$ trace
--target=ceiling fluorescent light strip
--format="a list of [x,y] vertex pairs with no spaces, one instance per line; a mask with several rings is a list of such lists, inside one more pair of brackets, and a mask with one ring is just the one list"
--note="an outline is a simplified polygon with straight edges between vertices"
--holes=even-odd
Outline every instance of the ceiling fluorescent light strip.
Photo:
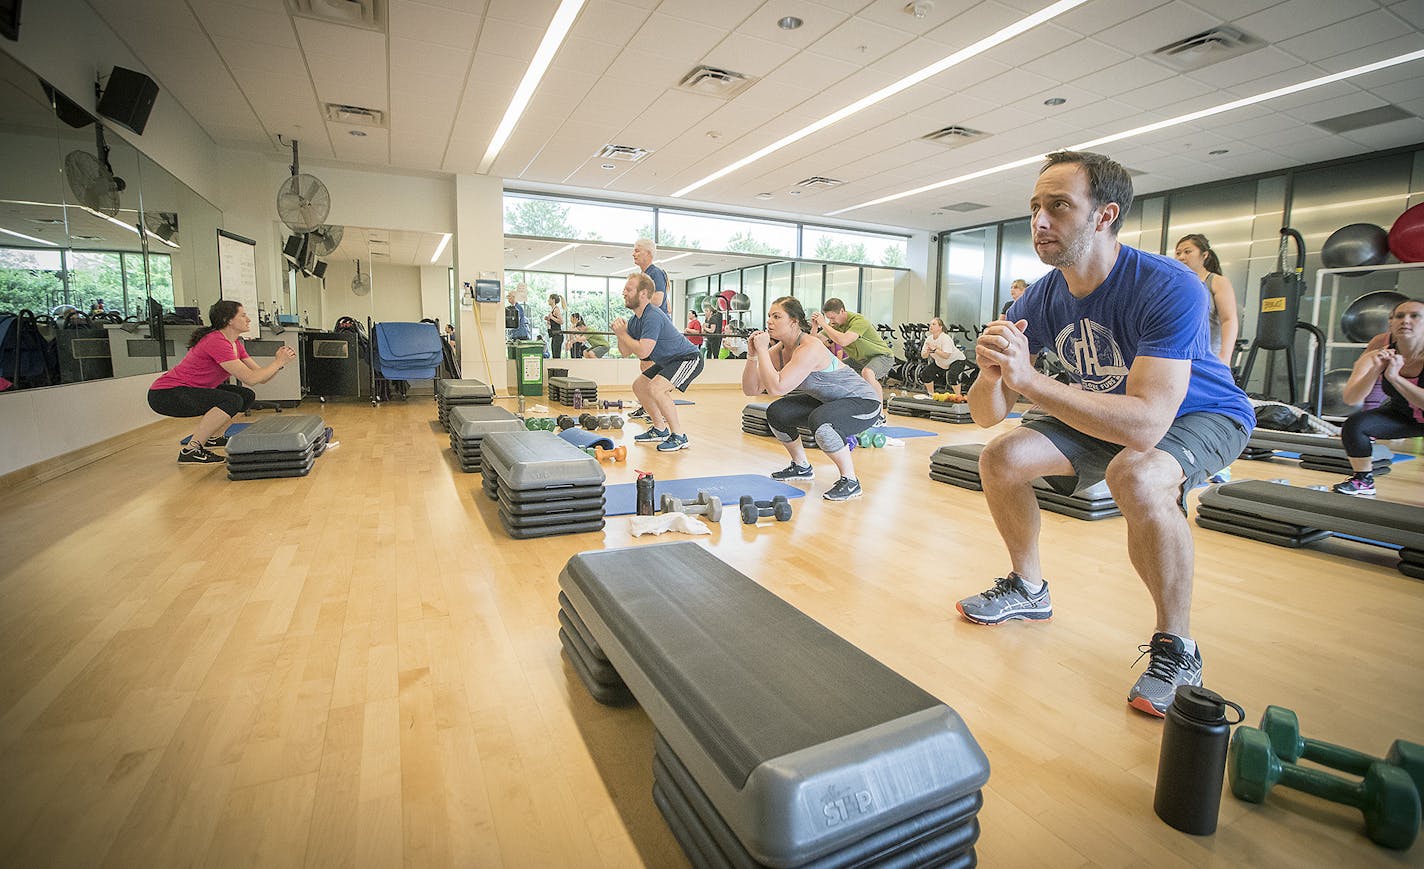
[[0,232],[12,236],[40,244],[47,245],[53,247],[58,247],[57,243],[0,227]]
[[479,173],[487,173],[518,122],[562,43],[567,36],[586,0],[563,0],[555,14],[488,147],[478,169]]
[[786,136],[779,140],[673,193],[673,197],[682,197],[704,186],[800,140],[876,104],[948,69],[970,59],[1086,2],[1088,0],[1059,0],[1059,1],[956,52]]
[[446,249],[452,237],[452,233],[444,233],[440,242],[433,254],[430,260],[431,265],[437,263],[439,259]]
[[[1157,131],[1332,83],[1409,62],[1424,59],[1424,50],[1419,50],[1358,67],[1215,106],[1162,121],[1070,146],[1066,150],[1082,151],[1129,138]],[[1045,158],[1047,154],[1039,154],[1000,165],[829,212],[826,216],[833,216],[893,201],[1039,162]]]
[[97,210],[81,204],[79,207],[86,212],[98,218],[105,220],[125,229],[137,235],[139,234],[139,230],[136,226],[132,226],[114,217]]
[[[524,269],[531,269],[547,261],[579,246],[579,243],[571,243],[555,251],[528,264]],[[518,270],[517,268],[512,270]]]

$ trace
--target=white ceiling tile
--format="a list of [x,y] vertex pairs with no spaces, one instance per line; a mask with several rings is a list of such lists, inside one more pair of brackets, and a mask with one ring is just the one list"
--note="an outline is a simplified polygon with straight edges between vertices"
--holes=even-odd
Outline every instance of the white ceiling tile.
[[923,135],[945,126],[965,124],[969,117],[983,114],[997,107],[995,103],[979,98],[968,93],[961,93],[939,100],[916,109],[911,116],[919,122],[923,128],[919,135]]
[[313,83],[318,97],[322,102],[343,104],[383,110],[388,108],[388,81],[384,54],[364,57],[356,54],[326,55],[308,51],[307,55]]
[[1398,104],[1424,98],[1424,76],[1397,82],[1375,86],[1368,89],[1369,93],[1387,102]]
[[796,54],[795,49],[777,43],[740,33],[730,33],[701,59],[701,63],[759,78],[764,77]]
[[122,32],[122,25],[127,22],[144,27],[159,25],[183,29],[191,32],[201,32],[201,26],[184,0],[153,0],[137,5],[131,0],[91,0],[90,5],[118,31]]
[[1173,0],[1165,5],[1096,34],[1097,39],[1112,45],[1140,47],[1141,50],[1150,51],[1212,28],[1221,23],[1215,17],[1194,8],[1181,0]]
[[[803,0],[770,0],[735,29],[739,32],[777,42],[798,49],[805,49],[845,21],[849,16],[846,12],[838,11]],[[804,24],[795,30],[783,30],[777,27],[778,21],[787,16],[801,18]]]
[[1402,0],[1389,6],[1389,10],[1417,28],[1424,28],[1424,4],[1420,4],[1417,0]]
[[1189,0],[1193,5],[1225,22],[1230,22],[1279,4],[1284,0]]
[[763,0],[718,0],[714,3],[709,3],[704,0],[664,0],[656,7],[659,14],[664,14],[690,21],[703,23],[720,27],[734,27],[742,23],[762,4]]
[[628,44],[627,50],[636,56],[676,57],[690,69],[696,58],[700,58],[725,37],[725,30],[655,12],[647,20]]
[[658,89],[629,89],[620,83],[604,79],[594,85],[570,119],[580,123],[599,124],[615,120],[625,123],[638,115],[662,93]]
[[490,53],[520,59],[525,66],[537,50],[545,32],[542,28],[514,22],[491,18],[486,20],[480,34],[477,53]]
[[472,51],[402,39],[392,38],[390,46],[390,64],[393,71],[397,69],[435,78],[463,81],[468,73],[472,58]]
[[1216,88],[1225,88],[1259,81],[1267,77],[1298,70],[1297,77],[1304,80],[1315,76],[1314,71],[1303,67],[1299,59],[1272,46],[1266,46],[1251,52],[1191,72],[1193,79]]
[[1161,65],[1139,58],[1134,58],[1123,63],[1072,81],[1075,86],[1108,97],[1114,96],[1122,92],[1125,83],[1140,86],[1153,84],[1173,77],[1175,74]]
[[1341,21],[1368,13],[1379,7],[1375,0],[1329,0],[1325,3],[1318,0],[1287,0],[1260,12],[1237,19],[1235,24],[1248,32],[1277,44],[1298,35]]
[[962,49],[1024,18],[1020,11],[995,0],[986,0],[967,12],[951,19],[943,25],[928,32],[923,38],[942,44],[952,50]]
[[[358,130],[367,134],[361,137],[349,135],[351,128],[345,125],[329,124],[332,146],[336,159],[354,163],[376,163],[381,164],[389,162],[389,135],[387,130],[374,128]],[[339,219],[339,197],[333,200],[333,220]]]
[[307,69],[304,56],[299,48],[278,48],[246,40],[221,37],[214,40],[224,62],[232,69],[246,69],[277,72],[289,75],[307,75]]
[[1054,84],[1054,80],[1020,69],[1010,69],[975,86],[974,96],[999,104],[1013,103],[1028,96],[1045,90]]
[[890,54],[913,39],[913,35],[907,32],[890,28],[858,17],[852,17],[810,46],[807,50],[816,54],[831,57],[843,62],[864,66]]
[[1270,109],[1279,112],[1308,105],[1335,98],[1351,96],[1361,91],[1350,81],[1341,81],[1275,98],[1264,104]]
[[1383,10],[1373,12],[1339,22],[1279,43],[1280,48],[1303,60],[1316,61],[1386,41],[1398,36],[1400,32],[1399,22],[1396,17]]
[[1128,60],[1130,55],[1100,41],[1089,39],[1082,39],[1037,57],[1027,59],[1020,65],[1031,72],[1064,81],[1071,81],[1091,74]]
[[650,9],[615,0],[590,0],[579,15],[570,36],[621,46],[627,43],[641,27],[651,13]]
[[640,147],[656,149],[668,144],[678,135],[726,104],[722,101],[702,95],[672,90],[665,92],[620,133],[620,141],[633,141]]
[[730,105],[736,110],[763,119],[775,116],[797,107],[815,95],[815,91],[768,80],[764,80],[753,85],[741,94],[734,98]]
[[1055,23],[1086,36],[1092,36],[1122,23],[1138,17],[1165,4],[1165,0],[1094,0],[1065,13],[1054,19]]
[[592,81],[596,81],[613,63],[621,51],[621,46],[584,39],[571,37],[562,44],[551,65],[551,69],[571,70],[587,77]]
[[389,11],[389,32],[392,39],[404,39],[446,46],[467,51],[472,50],[479,35],[483,18],[478,12],[471,13],[409,0],[390,0]]
[[254,124],[235,125],[231,126],[219,123],[208,122],[204,124],[204,128],[215,142],[221,145],[242,144],[266,144],[269,140],[260,127]]
[[1331,118],[1379,107],[1385,104],[1383,100],[1369,93],[1357,92],[1358,93],[1341,96],[1302,106],[1285,109],[1285,114],[1307,123],[1312,123]]
[[857,13],[857,17],[862,18],[918,36],[922,36],[976,5],[980,0],[936,0],[924,16],[918,18],[910,12],[911,4],[900,0],[877,0]]
[[291,18],[281,9],[265,10],[219,3],[195,3],[193,9],[204,29],[212,37],[228,37],[278,46],[296,48],[297,42]]
[[[1420,36],[1417,32],[1351,51],[1345,52],[1317,62],[1314,65],[1328,72],[1341,72],[1365,65],[1387,60],[1417,51],[1420,46]],[[1407,64],[1415,68],[1424,67],[1424,62],[1417,59]]]
[[542,30],[547,27],[559,5],[561,0],[489,0],[486,12],[488,19],[506,21],[535,26]]

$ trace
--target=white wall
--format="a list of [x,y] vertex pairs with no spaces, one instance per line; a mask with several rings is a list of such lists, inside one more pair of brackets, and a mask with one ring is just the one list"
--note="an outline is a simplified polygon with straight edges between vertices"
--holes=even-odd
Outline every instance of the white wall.
[[442,327],[450,322],[450,280],[449,269],[444,266],[423,266],[419,268],[422,318],[438,319]]
[[[503,187],[501,179],[472,175],[459,175],[454,179],[458,218],[455,229],[454,248],[457,287],[471,284],[484,273],[502,280],[504,259],[503,240]],[[460,322],[457,328],[460,336],[461,370],[465,378],[483,380],[498,390],[506,389],[509,380],[505,357],[505,343],[503,325],[503,306],[502,302],[461,308]]]

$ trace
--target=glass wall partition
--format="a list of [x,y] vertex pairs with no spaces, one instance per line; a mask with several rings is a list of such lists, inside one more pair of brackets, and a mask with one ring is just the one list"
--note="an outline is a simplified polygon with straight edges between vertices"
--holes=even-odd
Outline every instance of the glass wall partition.
[[805,263],[797,262],[795,268],[792,295],[799,300],[808,312],[819,310],[824,299],[824,265],[819,263]]
[[906,271],[884,268],[864,268],[862,272],[862,281],[860,309],[861,313],[874,324],[889,324],[894,322],[894,305],[896,292],[902,282],[908,279]]
[[658,210],[658,243],[665,246],[765,255],[796,256],[797,230],[795,224],[753,220],[663,209]]
[[999,274],[996,280],[990,280],[997,294],[993,301],[992,311],[1001,311],[1006,303],[1011,299],[1010,290],[1013,281],[1021,279],[1031,284],[1049,271],[1049,267],[1041,262],[1032,244],[1032,233],[1029,220],[1023,219],[1003,224],[1001,230],[1002,239]]
[[812,226],[804,226],[802,234],[802,256],[811,259],[901,267],[905,265],[908,242],[907,237]]
[[792,294],[793,274],[793,263],[786,262],[768,264],[766,268],[766,299],[769,300]]
[[864,304],[861,293],[861,268],[853,266],[835,265],[826,265],[824,271],[824,298],[840,298],[851,311],[863,312]]
[[766,266],[758,266],[742,270],[742,292],[749,297],[752,325],[760,326],[765,323],[764,315],[770,301],[778,296],[768,294],[766,287]]
[[947,324],[960,324],[969,325],[987,323],[995,317],[994,288],[996,277],[996,257],[998,249],[998,225],[951,232],[942,237],[942,275],[940,293],[944,306],[940,315]]

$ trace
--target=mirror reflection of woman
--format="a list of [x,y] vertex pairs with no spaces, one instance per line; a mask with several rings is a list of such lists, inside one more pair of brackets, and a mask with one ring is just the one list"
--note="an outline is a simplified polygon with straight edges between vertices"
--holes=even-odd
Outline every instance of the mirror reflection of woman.
[[564,343],[563,336],[563,330],[565,319],[562,299],[559,294],[550,294],[548,298],[549,312],[544,317],[547,328],[551,357],[557,359],[561,358]]
[[[296,357],[296,352],[286,345],[279,348],[272,363],[262,367],[250,358],[239,336],[250,329],[250,320],[242,305],[229,299],[215,303],[209,310],[209,326],[195,330],[189,341],[187,354],[171,369],[154,381],[148,393],[149,407],[161,415],[183,418],[199,418],[178,458],[179,463],[221,464],[226,459],[211,450],[227,446],[226,431],[233,417],[250,409],[256,396],[250,386],[268,382]],[[242,385],[232,385],[225,381],[235,377]]]
[[1342,390],[1342,400],[1349,405],[1360,404],[1377,384],[1386,398],[1380,406],[1355,412],[1343,424],[1341,437],[1353,474],[1333,487],[1334,491],[1346,494],[1368,496],[1376,494],[1372,468],[1372,440],[1424,437],[1424,356],[1424,301],[1410,299],[1398,303],[1390,313],[1388,333],[1372,340],[1356,362]]
[[1211,350],[1230,368],[1239,331],[1239,316],[1235,291],[1231,281],[1222,274],[1219,258],[1204,234],[1194,233],[1185,236],[1177,242],[1174,252],[1175,258],[1194,271],[1203,283],[1209,300]]

